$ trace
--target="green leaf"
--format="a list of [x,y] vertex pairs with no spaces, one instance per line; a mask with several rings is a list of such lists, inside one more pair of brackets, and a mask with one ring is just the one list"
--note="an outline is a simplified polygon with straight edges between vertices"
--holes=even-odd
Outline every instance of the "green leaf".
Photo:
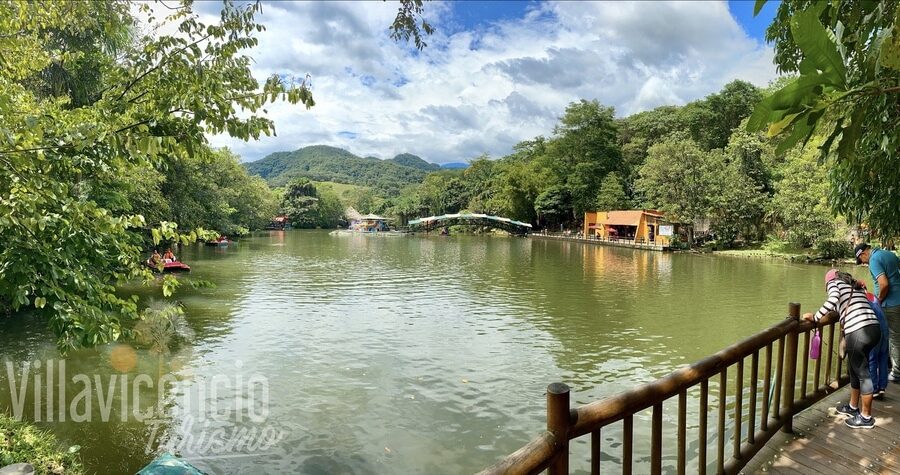
[[767,0],[756,0],[754,7],[754,11],[753,13],[754,17],[758,15],[761,10],[767,2]]
[[154,228],[150,230],[152,231],[151,232],[154,245],[158,245],[161,240],[161,234],[159,230],[160,229]]
[[46,298],[42,297],[36,297],[34,301],[34,306],[37,308],[44,308],[47,302]]
[[772,123],[769,127],[767,134],[768,137],[773,137],[778,135],[794,121],[801,113],[792,113],[794,114],[789,114],[779,121]]
[[775,151],[776,155],[781,155],[798,143],[801,139],[808,140],[815,128],[815,120],[810,125],[809,117],[810,113],[803,113],[793,125],[792,133],[778,145]]
[[785,110],[792,110],[805,105],[812,103],[818,95],[823,85],[826,81],[825,75],[820,74],[815,75],[805,75],[800,77],[780,90],[775,92],[771,97],[771,106],[774,111]]
[[862,132],[861,126],[863,118],[866,112],[866,108],[859,107],[852,114],[849,126],[844,128],[840,142],[838,146],[838,153],[841,158],[849,158],[853,156],[856,149],[856,145]]
[[823,162],[826,157],[832,146],[832,144],[837,137],[842,134],[843,130],[842,124],[843,126],[844,118],[838,120],[838,122],[829,136],[823,143],[820,147],[821,153],[821,159]]
[[824,76],[820,74],[801,76],[758,103],[747,122],[747,130],[753,132],[761,130],[769,124],[781,120],[793,112],[800,112],[809,104],[814,102],[825,80]]
[[770,119],[774,112],[772,105],[771,95],[758,103],[750,117],[749,117],[745,128],[750,132],[755,132],[760,130],[768,124],[770,123]]
[[880,57],[879,59],[882,66],[888,68],[895,70],[900,70],[900,7],[897,7],[897,16],[893,28],[889,34],[884,40],[881,45]]
[[843,90],[846,88],[846,68],[834,42],[829,37],[824,26],[820,23],[817,12],[813,10],[807,10],[795,14],[791,22],[791,31],[795,42],[804,55],[804,59],[809,61],[809,65],[821,71],[830,84]]

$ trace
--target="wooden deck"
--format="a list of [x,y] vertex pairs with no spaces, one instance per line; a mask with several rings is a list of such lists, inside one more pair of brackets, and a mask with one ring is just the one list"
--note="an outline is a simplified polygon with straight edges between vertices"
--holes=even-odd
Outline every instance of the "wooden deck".
[[814,473],[834,475],[865,474],[900,474],[900,385],[889,384],[886,399],[873,403],[873,415],[877,418],[876,427],[872,429],[851,429],[844,424],[845,416],[836,413],[835,408],[839,402],[846,402],[849,398],[849,388],[841,389],[794,417],[794,434],[778,433],[768,443],[741,472],[748,474],[807,474]]
[[579,234],[569,235],[555,234],[529,233],[527,236],[534,238],[570,241],[616,247],[621,247],[657,251],[667,251],[670,247],[657,244],[647,243],[636,243],[630,240],[615,240],[595,238],[587,238]]

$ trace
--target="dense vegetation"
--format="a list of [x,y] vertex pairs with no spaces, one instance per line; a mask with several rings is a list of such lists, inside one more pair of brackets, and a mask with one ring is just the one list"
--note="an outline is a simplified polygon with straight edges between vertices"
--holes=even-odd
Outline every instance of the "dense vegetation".
[[281,204],[281,211],[287,216],[294,227],[303,228],[334,228],[343,220],[344,212],[344,205],[336,192],[330,186],[313,183],[305,178],[296,178],[285,187]]
[[[727,84],[721,91],[683,106],[665,106],[616,120],[613,110],[594,101],[581,101],[570,104],[550,138],[540,137],[517,144],[513,154],[493,161],[485,156],[473,159],[466,171],[440,171],[428,175],[421,184],[404,188],[400,194],[382,201],[377,209],[403,221],[417,216],[467,211],[502,215],[552,229],[563,227],[579,228],[585,209],[655,208],[666,212],[675,221],[690,223],[725,247],[738,240],[751,241],[773,240],[804,248],[820,245],[834,249],[833,242],[847,242],[847,227],[844,220],[834,214],[828,201],[827,166],[818,161],[816,148],[826,137],[814,136],[806,147],[794,146],[783,152],[775,151],[778,143],[763,133],[746,132],[744,127],[755,106],[791,79],[778,80],[768,91],[739,80]],[[837,245],[838,255],[846,249]]]
[[372,157],[359,157],[343,149],[322,145],[313,145],[291,152],[276,152],[256,161],[245,164],[251,174],[258,175],[265,179],[273,186],[283,186],[295,179],[302,177],[317,181],[329,181],[370,187],[386,195],[396,194],[404,186],[421,182],[427,173],[441,168],[411,154],[401,154],[389,160],[382,160]]
[[465,210],[502,215],[547,227],[578,226],[585,210],[637,207],[661,208],[677,220],[687,222],[709,219],[720,233],[732,241],[740,231],[757,233],[764,214],[764,196],[775,192],[773,180],[778,165],[766,139],[738,130],[764,93],[747,82],[735,81],[725,86],[720,92],[681,107],[666,106],[617,120],[611,107],[584,100],[570,104],[550,138],[540,137],[518,144],[513,154],[498,160],[478,156],[464,171],[441,171],[428,175],[421,184],[409,187],[383,203],[383,211],[404,219],[425,214],[437,214]]
[[[750,130],[768,129],[768,135],[783,137],[779,146],[780,151],[821,137],[819,160],[826,162],[831,183],[829,195],[834,208],[855,221],[866,223],[886,241],[900,236],[900,141],[900,3],[896,0],[815,2],[808,0],[788,0],[780,3],[775,20],[765,34],[775,47],[775,61],[779,71],[799,74],[758,106],[748,124]],[[756,11],[767,1],[757,0]]]
[[[261,82],[251,75],[249,51],[257,42],[255,34],[265,28],[254,20],[261,7],[258,3],[226,3],[213,23],[203,23],[189,1],[157,6],[165,17],[154,17],[149,3],[60,1],[56,2],[0,1],[0,276],[0,309],[4,313],[25,309],[49,322],[63,349],[118,340],[129,321],[139,318],[137,297],[118,295],[119,284],[137,279],[152,280],[150,272],[140,264],[150,242],[190,242],[206,235],[203,226],[230,233],[257,226],[277,207],[277,197],[257,179],[250,178],[229,152],[213,150],[207,145],[207,135],[224,134],[247,140],[274,133],[274,124],[265,115],[265,105],[278,99],[312,108],[314,103],[306,82],[275,74]],[[392,34],[410,37],[423,46],[419,30],[431,28],[421,20],[421,1],[402,0]],[[138,28],[131,7],[150,17],[150,25]],[[171,277],[162,281],[167,295],[177,283]]]
[[146,223],[153,226],[169,221],[175,222],[183,229],[203,228],[230,235],[240,235],[254,229],[262,229],[278,210],[278,196],[260,177],[250,176],[241,164],[238,157],[225,148],[170,160],[162,167],[136,167],[114,182],[98,184],[93,196],[97,204],[115,214],[135,214],[143,216]]
[[40,430],[29,424],[16,420],[0,412],[0,467],[21,463],[30,463],[38,474],[55,474],[78,475],[84,473],[79,457],[77,446],[66,449],[60,447],[55,437],[48,432]]

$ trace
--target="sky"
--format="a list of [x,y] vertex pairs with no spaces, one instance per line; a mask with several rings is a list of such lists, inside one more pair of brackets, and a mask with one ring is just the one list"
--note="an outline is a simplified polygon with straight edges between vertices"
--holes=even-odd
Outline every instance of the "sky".
[[[388,30],[399,5],[391,2],[278,2],[266,2],[258,19],[267,28],[252,51],[254,76],[261,81],[272,74],[311,78],[316,106],[310,109],[280,103],[267,108],[278,135],[249,143],[223,136],[209,137],[213,146],[228,146],[248,162],[273,153],[319,144],[336,146],[361,156],[388,158],[400,153],[413,153],[433,163],[465,162],[485,153],[496,159],[510,153],[514,144],[540,135],[552,136],[553,128],[569,103],[588,98],[613,107],[621,117],[663,105],[680,105],[709,95],[736,78],[764,87],[776,77],[771,46],[766,45],[763,34],[778,5],[771,2],[754,18],[752,1],[635,2],[435,1],[425,3],[427,20],[437,29],[421,52],[408,43],[391,41]],[[199,2],[195,5],[209,22],[218,14],[219,2]]]

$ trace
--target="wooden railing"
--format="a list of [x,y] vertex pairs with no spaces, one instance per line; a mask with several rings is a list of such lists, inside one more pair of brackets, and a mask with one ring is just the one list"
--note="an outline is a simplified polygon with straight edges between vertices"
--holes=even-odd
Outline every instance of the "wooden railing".
[[[553,475],[569,473],[569,441],[590,434],[590,467],[592,475],[600,473],[601,461],[614,466],[624,474],[631,474],[634,467],[635,421],[644,422],[646,418],[634,417],[643,411],[651,410],[649,456],[649,467],[639,466],[637,471],[658,474],[663,472],[663,403],[677,401],[674,470],[680,475],[686,473],[688,463],[697,463],[692,472],[735,474],[780,430],[791,433],[793,416],[848,383],[849,377],[843,373],[842,360],[837,356],[836,323],[816,324],[800,320],[800,305],[792,302],[789,306],[789,316],[779,323],[696,363],[655,381],[617,395],[570,410],[568,386],[562,383],[549,384],[547,391],[547,430],[521,448],[480,473],[484,475],[538,473],[546,469]],[[622,453],[614,460],[604,460],[602,430],[619,421],[623,424],[614,444]],[[717,398],[717,424],[712,435],[716,445],[715,457],[708,462],[710,395],[710,385],[715,386]],[[688,454],[687,409],[689,395],[696,398],[698,421],[693,439],[696,454]],[[818,327],[822,338],[821,356],[810,364],[808,354],[812,330]],[[750,359],[749,375],[745,375],[745,362]],[[730,385],[728,374],[735,374]]]
[[657,250],[664,250],[670,247],[668,244],[662,244],[657,241],[648,241],[642,238],[635,239],[633,238],[609,236],[610,237],[604,237],[593,235],[586,236],[582,233],[567,234],[558,232],[542,232],[536,233],[531,233],[531,237],[547,238],[585,242],[590,242],[607,243],[627,247]]

